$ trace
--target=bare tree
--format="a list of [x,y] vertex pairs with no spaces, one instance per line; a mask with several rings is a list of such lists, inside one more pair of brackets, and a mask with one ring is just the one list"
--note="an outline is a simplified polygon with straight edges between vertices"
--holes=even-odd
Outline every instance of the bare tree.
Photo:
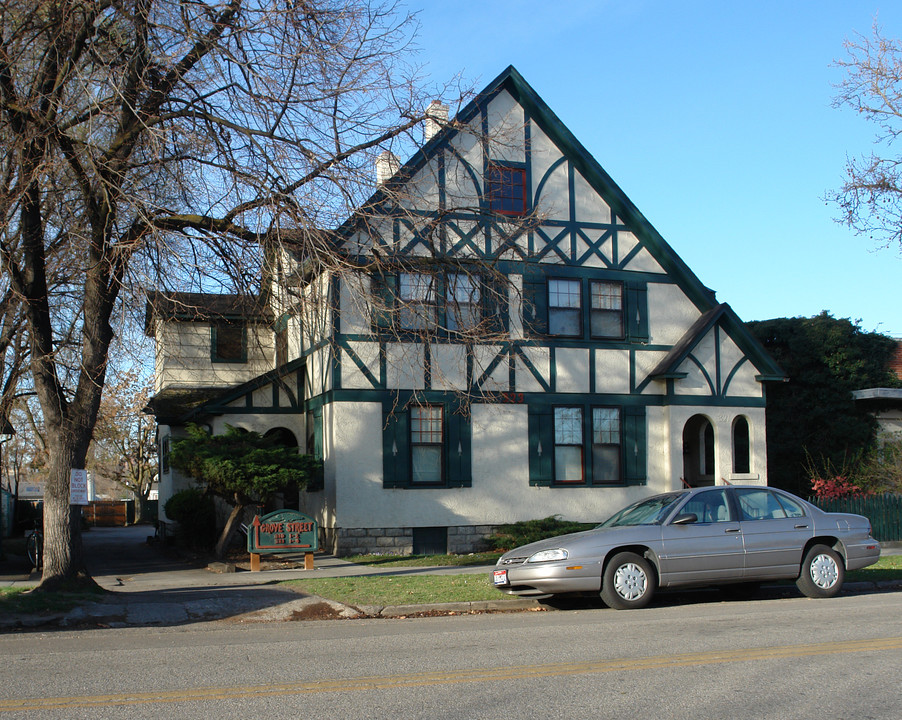
[[135,500],[136,521],[141,520],[141,501],[148,499],[155,477],[155,428],[152,420],[142,413],[150,397],[149,386],[135,370],[126,370],[107,380],[94,431],[92,445],[89,451],[88,467],[95,475],[95,484],[102,479],[131,493]]
[[426,101],[417,88],[415,73],[405,62],[413,21],[390,5],[358,0],[177,2],[173,0],[6,0],[0,13],[0,136],[5,152],[0,162],[0,262],[24,314],[30,346],[30,370],[43,417],[49,460],[45,494],[45,559],[42,589],[89,580],[84,568],[78,520],[69,503],[70,470],[84,467],[107,375],[110,346],[125,316],[125,305],[146,285],[192,289],[254,290],[264,242],[286,227],[318,240],[305,254],[340,267],[345,257],[319,228],[334,227],[370,194],[370,168],[375,154],[405,144],[406,133],[421,124]]
[[846,179],[841,188],[827,197],[838,204],[841,212],[840,220],[861,234],[867,235],[882,247],[902,246],[902,158],[893,154],[892,146],[902,133],[902,43],[898,40],[885,37],[876,22],[869,37],[858,34],[844,42],[848,57],[835,63],[846,72],[833,103],[835,108],[849,107],[877,126],[876,144],[881,150],[859,158],[849,158],[846,167]]

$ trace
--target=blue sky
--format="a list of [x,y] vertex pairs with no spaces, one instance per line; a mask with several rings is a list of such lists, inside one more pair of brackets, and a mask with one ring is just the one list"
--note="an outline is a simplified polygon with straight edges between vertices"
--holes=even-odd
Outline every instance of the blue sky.
[[745,2],[694,0],[563,0],[457,0],[453,3],[409,0],[407,8],[420,11],[420,59],[433,82],[444,83],[459,73],[480,88],[512,63],[701,279],[745,320],[814,315],[825,309],[837,316],[861,321],[862,328],[902,338],[902,254],[897,248],[883,250],[834,221],[837,211],[823,197],[841,184],[846,157],[871,151],[875,129],[851,111],[832,109],[833,85],[843,77],[833,61],[844,56],[843,41],[856,33],[869,34],[875,17],[888,37],[902,37],[902,3],[891,1],[794,0]]

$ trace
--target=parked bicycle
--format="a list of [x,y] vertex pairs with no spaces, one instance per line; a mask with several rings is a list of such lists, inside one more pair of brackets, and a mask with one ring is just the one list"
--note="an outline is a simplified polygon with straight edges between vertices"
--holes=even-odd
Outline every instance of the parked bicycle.
[[25,537],[25,543],[26,555],[33,568],[37,569],[41,569],[43,564],[43,535],[42,528],[36,523],[34,528],[27,533]]

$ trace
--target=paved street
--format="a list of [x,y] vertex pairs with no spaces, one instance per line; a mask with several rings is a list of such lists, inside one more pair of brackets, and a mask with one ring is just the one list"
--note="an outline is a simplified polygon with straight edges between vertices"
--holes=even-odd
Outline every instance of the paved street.
[[897,720],[902,702],[902,593],[856,593],[821,602],[797,597],[723,603],[711,593],[628,613],[602,609],[408,619],[242,624],[226,621],[177,627],[14,633],[0,636],[0,717],[80,718],[244,718],[258,716],[328,718],[614,718],[873,718]]

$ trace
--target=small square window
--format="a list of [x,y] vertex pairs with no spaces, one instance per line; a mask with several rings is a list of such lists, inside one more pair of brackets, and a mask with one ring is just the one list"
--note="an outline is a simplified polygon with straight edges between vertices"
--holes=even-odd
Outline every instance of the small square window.
[[212,362],[225,362],[242,363],[247,361],[246,340],[246,328],[243,322],[230,322],[226,323],[220,323],[212,326]]
[[492,165],[487,169],[485,179],[485,193],[489,208],[491,211],[503,214],[520,216],[525,215],[527,207],[526,200],[526,178],[524,169],[497,165]]

